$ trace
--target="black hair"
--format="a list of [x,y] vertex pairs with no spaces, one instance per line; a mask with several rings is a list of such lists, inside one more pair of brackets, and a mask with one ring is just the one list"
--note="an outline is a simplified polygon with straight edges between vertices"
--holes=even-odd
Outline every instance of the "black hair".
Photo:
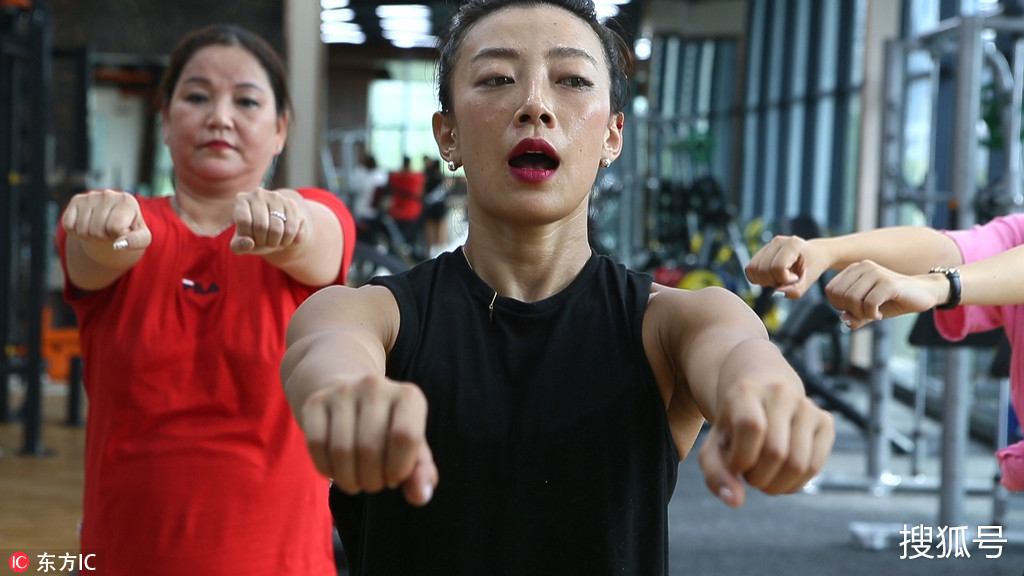
[[589,25],[601,42],[611,79],[610,96],[610,106],[613,113],[623,112],[628,95],[628,75],[632,70],[634,62],[631,51],[621,35],[599,21],[593,0],[467,0],[460,7],[439,38],[439,51],[437,69],[438,99],[442,113],[450,113],[452,108],[452,77],[458,51],[468,31],[484,17],[506,8],[549,5],[561,8],[573,14]]

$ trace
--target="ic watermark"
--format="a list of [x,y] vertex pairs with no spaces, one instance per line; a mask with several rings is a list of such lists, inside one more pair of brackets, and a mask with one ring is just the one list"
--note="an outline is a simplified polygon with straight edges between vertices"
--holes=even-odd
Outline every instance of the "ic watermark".
[[100,556],[95,553],[77,553],[65,552],[57,553],[46,551],[6,551],[8,568],[14,573],[22,573],[77,574],[81,572],[92,572],[100,569]]

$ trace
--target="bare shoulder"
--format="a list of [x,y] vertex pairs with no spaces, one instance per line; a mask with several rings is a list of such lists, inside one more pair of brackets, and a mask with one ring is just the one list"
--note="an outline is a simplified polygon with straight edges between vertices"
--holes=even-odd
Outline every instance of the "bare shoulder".
[[749,316],[752,312],[745,302],[732,292],[720,287],[709,287],[698,290],[686,290],[653,283],[651,289],[648,305],[647,317],[659,323],[666,321],[674,323],[681,322],[688,324],[704,325],[708,323],[715,323],[731,319],[734,315]]
[[691,291],[652,283],[648,307],[643,323],[646,344],[657,344],[662,350],[678,350],[692,343],[701,347],[711,341],[727,341],[752,337],[767,338],[767,331],[763,323],[744,300],[732,292],[720,287],[709,287]]
[[346,327],[360,327],[379,334],[383,342],[391,342],[397,333],[399,322],[399,311],[397,303],[391,291],[382,286],[365,286],[358,288],[334,285],[320,289],[300,305],[289,323],[287,340],[291,343],[309,334]]

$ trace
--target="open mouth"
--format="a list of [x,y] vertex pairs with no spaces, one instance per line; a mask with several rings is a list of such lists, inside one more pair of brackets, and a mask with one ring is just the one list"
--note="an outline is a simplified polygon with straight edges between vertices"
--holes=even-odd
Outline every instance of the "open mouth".
[[553,170],[558,168],[559,164],[558,159],[552,157],[542,152],[535,152],[531,151],[511,157],[508,162],[510,166],[517,169],[538,170]]

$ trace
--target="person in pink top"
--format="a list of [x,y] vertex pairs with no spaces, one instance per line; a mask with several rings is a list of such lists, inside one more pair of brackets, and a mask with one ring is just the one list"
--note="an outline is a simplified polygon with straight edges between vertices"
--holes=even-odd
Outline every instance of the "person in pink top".
[[[789,298],[800,298],[827,269],[841,271],[826,285],[826,294],[831,304],[843,312],[842,319],[852,329],[883,318],[935,309],[935,327],[948,340],[961,340],[969,334],[1003,327],[1013,350],[1010,369],[1011,400],[1019,421],[1024,421],[1024,293],[1024,214],[1011,214],[965,230],[941,230],[916,226],[888,227],[829,238],[807,240],[794,236],[777,236],[754,255],[745,270],[750,281],[779,290]],[[1003,486],[1012,491],[1024,491],[1024,441],[998,450]]]
[[286,325],[299,305],[320,287],[344,282],[356,239],[352,216],[338,199],[323,189],[264,188],[265,175],[285,144],[291,112],[283,65],[269,44],[236,26],[214,26],[186,35],[175,48],[160,87],[163,137],[174,163],[174,194],[168,197],[140,197],[118,190],[91,190],[72,196],[62,216],[56,239],[65,273],[64,295],[77,314],[82,344],[85,388],[88,394],[81,550],[94,560],[84,572],[111,576],[230,576],[336,576],[327,481],[317,472],[282,391],[277,367],[284,352]]

